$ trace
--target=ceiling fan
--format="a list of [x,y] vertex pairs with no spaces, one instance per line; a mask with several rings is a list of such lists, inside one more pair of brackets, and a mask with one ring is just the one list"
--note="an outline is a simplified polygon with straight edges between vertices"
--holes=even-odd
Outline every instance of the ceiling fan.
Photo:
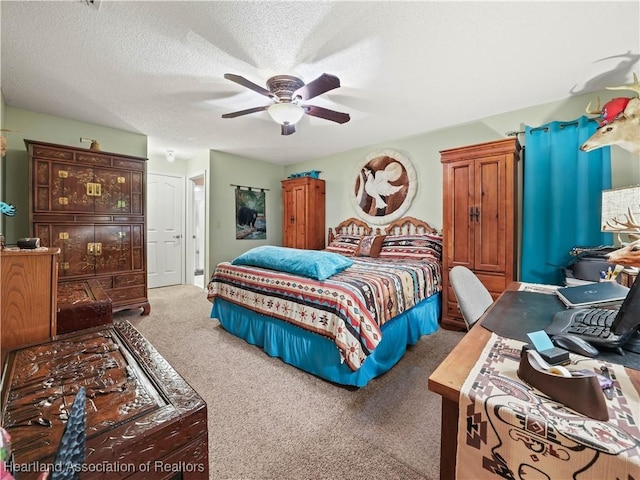
[[271,99],[274,103],[270,105],[261,106],[222,115],[222,118],[233,118],[244,115],[259,112],[266,110],[275,121],[281,125],[281,135],[289,135],[295,133],[295,125],[305,114],[342,124],[350,121],[350,115],[314,105],[301,104],[300,101],[306,101],[336,88],[340,87],[340,80],[336,76],[324,73],[319,77],[306,84],[299,78],[288,75],[279,75],[269,78],[266,83],[268,90],[256,84],[239,75],[225,74],[224,77]]

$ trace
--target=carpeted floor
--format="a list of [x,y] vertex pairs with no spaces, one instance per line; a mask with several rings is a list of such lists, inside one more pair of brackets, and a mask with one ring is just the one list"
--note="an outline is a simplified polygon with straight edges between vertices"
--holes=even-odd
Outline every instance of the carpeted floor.
[[462,337],[462,333],[443,330],[422,338],[391,371],[360,389],[346,388],[329,383],[288,365],[224,331],[216,320],[209,318],[211,306],[203,290],[194,286],[183,285],[148,290],[152,313],[146,317],[140,316],[140,310],[121,312],[115,315],[115,320],[127,319],[138,329],[208,403],[210,478],[215,480],[274,479],[380,479],[437,479],[439,475],[440,427],[440,397],[427,389],[427,379],[430,373]]

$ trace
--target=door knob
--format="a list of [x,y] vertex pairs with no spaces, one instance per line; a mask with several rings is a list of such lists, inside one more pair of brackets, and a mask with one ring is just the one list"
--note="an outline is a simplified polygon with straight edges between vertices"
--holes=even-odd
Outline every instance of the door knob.
[[178,239],[182,237],[183,236],[179,234],[177,235],[176,235],[172,238],[174,238]]

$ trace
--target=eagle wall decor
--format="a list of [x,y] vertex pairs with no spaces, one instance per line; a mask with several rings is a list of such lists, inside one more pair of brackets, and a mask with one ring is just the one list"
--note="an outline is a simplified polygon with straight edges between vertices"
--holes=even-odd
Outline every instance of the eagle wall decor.
[[399,152],[391,150],[380,150],[367,155],[365,159],[359,163],[356,169],[355,179],[351,197],[353,205],[358,215],[370,224],[383,225],[403,216],[409,208],[417,190],[417,177],[416,172],[409,158]]

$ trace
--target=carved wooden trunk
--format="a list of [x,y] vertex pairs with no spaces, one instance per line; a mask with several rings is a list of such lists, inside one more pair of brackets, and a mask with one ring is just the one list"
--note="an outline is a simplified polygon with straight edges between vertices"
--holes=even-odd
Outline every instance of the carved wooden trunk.
[[30,188],[30,236],[39,237],[42,245],[60,248],[59,279],[61,283],[95,279],[103,286],[112,301],[113,311],[142,307],[145,315],[150,309],[147,294],[145,218],[146,158],[25,140],[30,160],[31,183]]
[[84,282],[71,282],[59,284],[57,288],[58,293],[57,304],[57,335],[96,326],[113,323],[112,301],[96,280],[88,280]]
[[109,479],[208,480],[207,405],[155,349],[127,321],[119,321],[107,327],[99,327],[61,336],[56,340],[12,351],[7,358],[2,388],[2,424],[11,436],[16,470],[20,480],[34,480],[43,467],[51,466],[73,401],[80,387],[86,388],[86,457],[79,479]]

